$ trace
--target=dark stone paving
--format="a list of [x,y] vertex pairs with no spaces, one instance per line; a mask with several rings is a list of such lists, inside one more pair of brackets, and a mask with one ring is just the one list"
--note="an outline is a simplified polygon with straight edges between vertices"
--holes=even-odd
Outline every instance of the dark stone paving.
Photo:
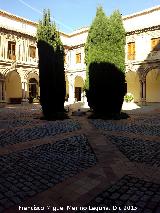
[[[101,193],[86,205],[87,209],[86,211],[77,211],[80,212],[96,212],[99,210],[98,212],[116,212],[122,213],[126,212],[145,213],[160,213],[160,185],[150,182],[148,182],[138,178],[126,175],[121,179],[113,185]],[[97,210],[95,209],[92,207],[97,207]]]
[[[159,118],[157,121],[158,122],[154,121],[153,122],[152,124],[151,120],[149,124],[148,122],[148,118],[146,121],[142,119],[141,118],[141,122],[136,121],[136,120],[133,122],[120,122],[122,121],[117,122],[108,120],[104,120],[96,119],[91,121],[95,126],[96,128],[109,131],[121,131],[131,133],[137,133],[145,135],[156,136],[160,136],[160,123],[158,126],[157,123],[159,122]],[[156,122],[156,124],[155,126],[154,124]]]
[[135,120],[136,123],[138,124],[142,124],[147,123],[147,125],[150,125],[154,126],[152,125],[156,126],[160,126],[160,121],[159,123],[160,115],[160,114],[155,115],[157,116],[153,115],[148,115],[150,116],[146,115],[145,117],[142,116],[138,116]]
[[25,119],[11,119],[9,120],[0,120],[0,129],[8,129],[18,127],[29,125],[35,125],[40,123],[40,122],[39,120],[27,119],[29,120]]
[[78,122],[71,120],[65,120],[63,121],[55,121],[49,122],[45,124],[39,125],[35,125],[28,128],[21,128],[5,129],[0,131],[0,147],[5,146],[10,144],[14,144],[22,142],[26,142],[32,140],[38,139],[50,136],[53,136],[60,133],[69,132],[74,131],[80,129],[80,126]]
[[3,212],[3,210],[18,204],[22,201],[27,197],[31,197],[40,192],[44,191],[67,178],[72,176],[96,164],[97,160],[95,155],[85,136],[83,134],[78,136],[74,136],[57,142],[53,144],[46,144],[42,145],[18,152],[3,156],[0,156],[0,212]]
[[146,163],[150,165],[159,166],[160,166],[160,142],[154,141],[145,140],[137,138],[131,138],[124,136],[106,135],[107,139],[110,139],[111,142],[116,145],[119,150],[131,161],[133,161],[141,163]]
[[25,118],[42,117],[42,113],[41,106],[39,105],[28,105],[26,108],[21,106],[22,105],[16,106],[18,105],[13,105],[11,106],[7,106],[7,108],[0,108],[0,114],[1,120],[6,120],[10,119],[23,118],[23,119]]

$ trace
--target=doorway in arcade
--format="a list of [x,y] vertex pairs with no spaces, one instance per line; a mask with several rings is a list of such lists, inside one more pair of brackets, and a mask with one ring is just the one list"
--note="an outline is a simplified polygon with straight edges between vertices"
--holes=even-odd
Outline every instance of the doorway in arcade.
[[74,84],[75,90],[75,101],[82,101],[82,96],[84,84],[83,78],[79,76],[78,75],[75,79],[75,86]]
[[38,82],[35,78],[31,78],[29,81],[29,97],[36,98],[37,98],[38,94]]
[[77,101],[81,101],[81,92],[82,88],[80,87],[75,87],[75,100]]

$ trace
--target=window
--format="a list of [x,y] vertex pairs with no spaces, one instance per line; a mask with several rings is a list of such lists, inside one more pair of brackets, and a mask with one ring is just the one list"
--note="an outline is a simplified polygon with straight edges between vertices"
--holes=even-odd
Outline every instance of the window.
[[128,44],[128,60],[135,60],[135,42],[131,42],[129,43]]
[[16,60],[15,49],[16,51],[16,43],[11,41],[9,41],[8,44],[8,58],[12,60]]
[[160,49],[160,37],[158,38],[152,38],[151,41],[151,50],[154,51],[159,51]]
[[76,63],[81,63],[81,53],[77,53],[76,56]]
[[34,59],[36,56],[36,47],[34,46],[29,46],[29,56]]

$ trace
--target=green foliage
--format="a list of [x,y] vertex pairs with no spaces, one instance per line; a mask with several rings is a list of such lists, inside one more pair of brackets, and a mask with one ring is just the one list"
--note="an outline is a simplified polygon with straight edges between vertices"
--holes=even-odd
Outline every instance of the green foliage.
[[125,66],[125,32],[120,12],[115,10],[110,17],[107,17],[104,12],[102,7],[98,7],[97,10],[96,16],[91,26],[88,34],[87,41],[85,47],[85,62],[87,66],[87,77],[85,85],[85,88],[87,96],[87,100],[89,105],[93,110],[95,114],[101,117],[105,116],[108,117],[114,117],[114,115],[120,114],[124,96],[126,91],[124,70]]
[[122,72],[125,72],[125,30],[123,24],[121,15],[119,11],[117,10],[113,12],[113,13],[110,17],[110,26],[111,24],[110,30],[111,34],[110,39],[110,52],[107,53],[110,54],[111,61],[110,62],[115,64]]
[[39,67],[40,89],[40,102],[42,106],[43,113],[45,118],[51,120],[56,118],[57,120],[57,115],[59,115],[59,112],[64,112],[65,90],[65,84],[64,61],[64,51],[62,43],[58,32],[56,29],[55,23],[51,23],[50,13],[48,9],[48,11],[44,10],[43,19],[39,23],[39,25],[37,31],[38,48],[39,60]]
[[87,41],[85,45],[85,62],[87,66],[87,77],[85,86],[85,90],[89,88],[89,75],[88,77],[89,68],[90,64],[95,62],[99,63],[104,62],[115,64],[122,72],[124,72],[125,64],[125,51],[124,47],[125,43],[125,29],[124,29],[122,20],[121,15],[119,11],[115,11],[110,17],[107,17],[104,12],[102,7],[98,7],[97,10],[96,16],[89,30]]
[[128,93],[124,96],[124,100],[128,103],[134,100],[134,98],[133,94],[129,93]]
[[55,50],[58,47],[60,47],[61,51],[65,51],[63,49],[63,45],[61,41],[59,33],[56,29],[56,27],[55,22],[52,22],[51,19],[50,14],[50,10],[48,9],[49,10],[44,10],[43,13],[43,19],[39,21],[39,24],[37,30],[37,40],[41,40],[44,41],[49,44],[53,46]]
[[105,46],[105,39],[104,39],[106,35],[105,36],[106,29],[106,25],[107,19],[103,10],[102,7],[99,7],[97,10],[96,16],[89,30],[86,44],[85,45],[85,63],[88,65],[94,61],[98,62],[103,60],[103,54],[102,56],[103,49],[104,44]]

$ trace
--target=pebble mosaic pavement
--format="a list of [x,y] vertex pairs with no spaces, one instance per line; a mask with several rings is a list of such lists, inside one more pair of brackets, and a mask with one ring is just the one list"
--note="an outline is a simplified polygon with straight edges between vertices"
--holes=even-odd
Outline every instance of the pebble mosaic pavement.
[[[155,142],[153,138],[143,139],[143,136],[155,136],[159,137],[160,135],[160,114],[156,114],[156,115],[149,116],[145,115],[145,117],[141,116],[135,117],[134,119],[127,121],[129,120],[120,121],[102,120],[98,119],[96,120],[92,120],[91,123],[95,125],[95,127],[101,130],[104,130],[103,133],[113,144],[115,144],[118,149],[131,161],[133,161],[141,163],[145,163],[156,166],[160,166],[160,140]],[[127,137],[124,133],[124,132],[129,133],[133,133],[135,137]],[[112,132],[118,132],[123,133],[120,135],[112,135]],[[137,134],[141,135],[139,138]]]
[[145,119],[143,118],[135,120],[130,123],[131,122],[123,122],[122,120],[122,123],[118,122],[108,121],[103,121],[99,119],[95,120],[92,120],[92,123],[97,127],[95,128],[102,129],[108,131],[120,131],[124,132],[137,134],[138,133],[146,135],[148,135],[152,136],[152,135],[156,136],[160,136],[160,125],[159,118],[155,117],[152,117],[151,120]]
[[112,135],[108,136],[107,136],[113,144],[115,144],[120,151],[131,161],[133,161],[141,163],[146,163],[151,165],[158,166],[160,167],[160,142],[140,139],[136,138],[132,138],[121,136],[117,136]]
[[93,166],[97,162],[96,157],[87,141],[87,138],[83,135],[73,137],[69,138],[57,142],[53,144],[46,144],[11,154],[4,156],[0,156],[0,172],[1,170],[0,179],[1,184],[0,187],[0,203],[2,204],[2,208],[7,208],[19,203],[26,197],[32,196],[47,189],[64,180],[80,172],[89,167]]
[[[31,127],[25,128],[10,129],[0,131],[0,146],[5,146],[9,144],[13,144],[22,142],[26,141],[34,140],[46,137],[53,136],[57,134],[67,132],[76,130],[80,127],[78,123],[71,120],[64,120],[66,121],[61,121],[47,122],[49,123],[33,126],[35,124],[30,121],[31,125]],[[24,123],[19,122],[19,126],[20,125]]]
[[[91,207],[98,207],[100,212],[127,212],[160,213],[160,177],[156,177],[160,169],[160,113],[144,114],[132,114],[130,118],[126,120],[89,120],[85,118],[77,118],[60,121],[48,121],[40,120],[41,113],[40,106],[33,105],[32,107],[25,106],[0,109],[0,147],[5,150],[9,147],[13,147],[13,152],[6,154],[0,152],[0,212],[14,212],[16,206],[23,203],[26,199],[34,197],[56,186],[73,177],[77,178],[84,173],[88,174],[89,186],[85,182],[75,191],[79,190],[79,194],[84,190],[81,197],[74,202],[82,206],[90,206],[90,211],[77,211],[80,212],[94,212]],[[51,139],[49,143],[41,144],[18,149],[14,151],[15,146],[31,141],[45,139],[46,137]],[[109,162],[109,171],[103,172],[102,183],[96,186],[91,190],[90,185],[100,176],[94,168],[96,166],[104,171]],[[118,156],[123,165],[128,164],[132,166],[129,170],[117,167],[111,167],[117,164],[114,155]],[[110,148],[114,150],[107,162],[105,157],[101,160],[99,156]],[[54,136],[67,134],[66,138],[54,141]],[[71,183],[72,192],[68,196],[68,201],[70,197],[76,197],[76,192],[74,195],[74,188]],[[93,142],[94,133],[97,137],[97,141]],[[108,179],[110,171],[114,178]],[[124,208],[134,208],[138,208],[133,211]],[[91,169],[91,174],[87,173],[88,169]],[[103,139],[105,143],[100,144]],[[75,133],[79,130],[79,134]],[[101,148],[101,151],[96,151]],[[106,180],[103,180],[105,175]],[[80,200],[84,201],[81,204]],[[114,175],[112,174],[115,169]]]
[[95,212],[96,207],[98,207],[100,213],[101,212],[124,212],[134,212],[138,213],[141,212],[146,213],[150,213],[154,212],[159,213],[160,211],[160,185],[145,181],[135,177],[131,177],[127,175],[126,175],[112,186],[110,187],[106,190],[101,193],[87,205],[87,211],[78,211],[81,212]]

